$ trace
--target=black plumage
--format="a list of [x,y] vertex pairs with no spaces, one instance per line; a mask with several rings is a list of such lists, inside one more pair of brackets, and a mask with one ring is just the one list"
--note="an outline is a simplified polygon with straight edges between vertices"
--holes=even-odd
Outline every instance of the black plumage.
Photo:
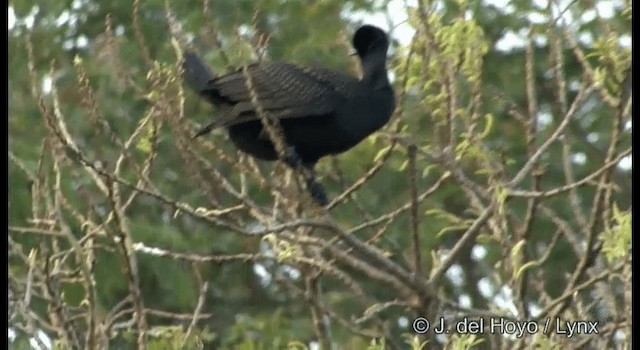
[[224,76],[214,77],[194,52],[186,52],[184,56],[184,78],[188,85],[217,107],[218,114],[214,120],[195,135],[201,136],[218,127],[228,128],[230,138],[239,149],[263,160],[277,160],[278,155],[256,112],[245,77],[247,72],[251,78],[252,88],[262,109],[270,116],[278,119],[284,135],[284,140],[290,151],[305,167],[312,169],[316,162],[323,156],[345,152],[387,123],[395,107],[395,96],[387,78],[386,63],[388,40],[386,34],[376,26],[364,25],[355,32],[352,43],[361,61],[363,76],[359,79],[335,70],[321,67],[306,67],[293,64],[276,62],[261,62],[246,66],[246,74],[240,69]]

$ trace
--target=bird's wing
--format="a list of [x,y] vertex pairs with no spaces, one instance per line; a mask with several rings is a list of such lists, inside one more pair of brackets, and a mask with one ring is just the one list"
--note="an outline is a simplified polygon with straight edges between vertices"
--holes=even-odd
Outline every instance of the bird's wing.
[[[357,82],[355,78],[342,73],[323,68],[304,67],[282,63],[260,63],[248,66],[247,72],[251,78],[252,86],[261,108],[272,116],[281,119],[328,114],[334,111],[337,105],[351,96]],[[211,96],[212,100],[223,101],[232,106],[233,113],[227,113],[219,118],[211,127],[228,126],[258,118],[247,83],[244,71],[241,69],[227,75],[211,80],[201,93]]]

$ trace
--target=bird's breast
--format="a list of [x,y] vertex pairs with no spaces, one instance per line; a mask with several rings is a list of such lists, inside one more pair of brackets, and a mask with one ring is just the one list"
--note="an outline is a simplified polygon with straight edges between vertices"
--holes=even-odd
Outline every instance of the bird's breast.
[[369,94],[359,98],[355,98],[341,108],[337,120],[339,124],[340,128],[357,140],[361,140],[383,127],[389,120],[395,108],[395,100],[392,91],[389,89],[388,93],[383,91]]

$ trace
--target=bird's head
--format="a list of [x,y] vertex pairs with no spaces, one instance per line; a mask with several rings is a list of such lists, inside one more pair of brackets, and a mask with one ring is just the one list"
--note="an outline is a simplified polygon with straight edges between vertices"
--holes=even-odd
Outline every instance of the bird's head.
[[389,43],[386,33],[380,28],[370,25],[363,25],[355,32],[352,42],[358,56],[362,59],[372,54],[377,53],[385,58]]

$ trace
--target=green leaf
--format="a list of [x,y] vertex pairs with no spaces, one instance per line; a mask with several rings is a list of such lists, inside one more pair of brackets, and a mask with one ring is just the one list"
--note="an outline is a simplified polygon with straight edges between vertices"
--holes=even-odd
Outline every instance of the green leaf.
[[390,150],[391,146],[389,145],[379,150],[376,154],[373,159],[374,162],[378,161],[379,159],[386,155],[386,153]]
[[630,254],[632,233],[631,232],[631,211],[620,211],[616,203],[615,205],[614,203],[612,219],[613,223],[612,227],[604,232],[601,239],[603,243],[603,252],[609,261],[614,261],[618,259],[626,257]]
[[513,278],[517,277],[518,273],[520,272],[523,256],[522,250],[524,249],[526,242],[526,240],[522,239],[513,246],[510,253],[513,269]]

